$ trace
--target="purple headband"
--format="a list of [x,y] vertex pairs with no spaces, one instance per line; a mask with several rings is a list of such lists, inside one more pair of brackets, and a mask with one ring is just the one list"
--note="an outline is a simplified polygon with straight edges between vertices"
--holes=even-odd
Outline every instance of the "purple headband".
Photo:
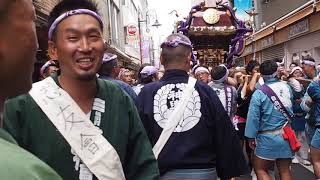
[[308,60],[304,60],[303,59],[302,64],[304,64],[312,66],[316,66],[315,62]]
[[180,45],[182,45],[186,46],[190,48],[193,48],[192,44],[187,42],[182,41],[178,36],[176,39],[172,40],[168,40],[164,41],[161,45],[161,49],[162,48],[165,46],[175,48]]
[[42,66],[40,70],[40,74],[43,76],[46,69],[50,66],[57,66],[57,64],[52,60],[47,61],[43,66]]
[[199,67],[195,69],[195,73],[193,74],[196,74],[200,72],[205,72],[209,74],[210,74],[209,70],[207,68],[200,66]]
[[54,31],[60,22],[67,18],[68,17],[73,15],[82,14],[87,14],[92,16],[98,20],[101,26],[102,27],[103,27],[103,23],[101,18],[96,12],[86,9],[76,9],[64,13],[59,16],[52,24],[49,29],[48,36],[49,40],[52,40],[52,36]]

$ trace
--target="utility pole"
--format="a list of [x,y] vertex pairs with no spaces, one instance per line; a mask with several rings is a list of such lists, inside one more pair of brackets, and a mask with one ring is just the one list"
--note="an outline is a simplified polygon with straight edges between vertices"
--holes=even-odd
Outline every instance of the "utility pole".
[[141,24],[140,23],[145,21],[141,21],[140,18],[140,13],[139,11],[138,18],[138,22],[139,36],[139,41],[140,55],[140,61],[142,66],[143,62],[143,55],[142,40],[142,35]]

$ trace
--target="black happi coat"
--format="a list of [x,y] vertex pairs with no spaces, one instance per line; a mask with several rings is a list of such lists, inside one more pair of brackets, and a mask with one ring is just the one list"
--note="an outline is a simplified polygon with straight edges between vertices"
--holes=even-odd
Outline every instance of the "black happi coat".
[[[216,168],[219,178],[225,178],[235,177],[246,173],[248,168],[243,154],[240,145],[238,137],[228,116],[215,92],[206,84],[202,83],[201,81],[197,81],[192,97],[185,110],[183,119],[179,124],[169,139],[159,156],[158,161],[161,174],[173,169],[187,169]],[[153,146],[155,145],[162,131],[166,121],[175,104],[182,96],[182,90],[188,81],[188,75],[185,71],[179,70],[167,70],[160,81],[145,85],[137,99],[137,107],[148,136]]]

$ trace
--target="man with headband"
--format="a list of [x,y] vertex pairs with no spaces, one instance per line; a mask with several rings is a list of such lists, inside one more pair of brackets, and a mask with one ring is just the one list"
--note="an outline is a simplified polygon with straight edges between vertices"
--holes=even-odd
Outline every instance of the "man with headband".
[[135,102],[137,96],[135,92],[130,85],[120,80],[115,79],[116,75],[116,74],[120,73],[118,71],[119,68],[117,64],[117,55],[109,53],[104,53],[102,64],[98,72],[99,76],[99,78],[111,81],[119,85],[121,89],[122,88]]
[[316,78],[317,74],[316,65],[315,60],[311,57],[307,57],[303,59],[301,63],[302,64],[302,68],[305,73],[307,77],[305,78],[310,79],[311,79],[311,80],[315,78]]
[[314,126],[315,130],[314,134],[310,143],[310,153],[313,167],[316,178],[318,180],[320,179],[320,80],[316,80],[312,82],[311,82],[307,90],[308,95],[310,96],[313,102],[314,113],[315,119]]
[[161,46],[162,50],[160,60],[165,70],[164,76],[158,81],[145,85],[141,91],[137,99],[137,107],[153,148],[156,157],[157,157],[161,175],[161,180],[178,179],[183,180],[204,179],[217,180],[217,175],[221,178],[229,178],[238,176],[246,173],[247,167],[242,151],[240,147],[239,140],[231,122],[218,97],[210,87],[202,82],[188,76],[190,65],[192,50],[192,46],[190,41],[186,36],[177,33],[167,37],[165,41]]
[[[258,179],[271,179],[271,176],[268,171],[271,166],[272,168],[275,162],[277,164],[281,179],[291,179],[290,167],[291,159],[294,154],[288,141],[284,139],[283,135],[285,126],[288,122],[288,118],[293,114],[292,110],[293,96],[292,90],[288,84],[282,81],[277,78],[277,70],[278,66],[274,60],[267,60],[262,63],[260,67],[260,71],[265,84],[255,90],[252,96],[247,119],[245,132],[245,136],[249,138],[249,145],[254,151],[254,159],[253,161],[254,169]],[[277,109],[281,103],[281,111]],[[289,113],[282,113],[285,111]]]
[[196,79],[201,81],[207,84],[208,82],[209,84],[209,75],[210,73],[207,67],[201,66],[197,66],[194,70],[194,72]]
[[142,69],[139,73],[139,83],[138,85],[133,87],[134,90],[137,95],[141,92],[141,89],[147,84],[156,81],[157,77],[157,72],[158,70],[153,66],[146,66],[142,68]]
[[38,47],[35,26],[34,22],[36,17],[35,11],[31,0],[0,0],[0,48],[0,81],[2,85],[0,89],[0,180],[7,180],[35,179],[40,180],[62,180],[57,173],[53,171],[50,167],[29,152],[19,147],[15,140],[2,128],[2,117],[4,101],[8,98],[16,96],[29,91],[32,84],[32,74],[35,56]]
[[132,180],[159,179],[157,163],[152,152],[151,147],[131,98],[125,93],[116,84],[97,78],[96,74],[101,64],[104,52],[104,45],[102,36],[103,26],[101,18],[97,13],[95,4],[87,0],[63,0],[54,7],[49,18],[49,52],[59,60],[61,75],[51,77],[34,84],[29,93],[10,100],[6,105],[5,120],[5,128],[10,132],[20,145],[31,152],[50,165],[64,180],[93,180],[97,179],[104,180]]
[[[219,65],[212,69],[211,76],[212,81],[208,84],[217,94],[224,108],[227,112],[229,117],[232,121],[236,110],[236,105],[237,93],[235,87],[227,85],[226,83],[229,73],[229,71],[225,65]],[[237,131],[237,126],[236,129]]]
[[[309,145],[311,145],[311,142],[316,130],[315,123],[316,125],[316,122],[315,107],[311,98],[307,92],[306,92],[303,97],[300,105],[301,107],[307,114],[305,118],[307,123],[305,125],[305,131],[308,141]],[[317,79],[316,65],[315,60],[311,57],[304,57],[301,63],[303,71],[306,76],[306,79],[311,80],[309,81],[315,80]]]
[[41,79],[44,79],[52,75],[58,71],[59,69],[57,62],[53,60],[51,60],[47,61],[41,68],[40,71]]

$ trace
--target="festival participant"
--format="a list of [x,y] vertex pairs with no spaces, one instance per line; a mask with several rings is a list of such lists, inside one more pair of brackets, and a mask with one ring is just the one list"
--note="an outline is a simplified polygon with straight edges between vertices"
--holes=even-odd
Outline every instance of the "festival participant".
[[130,85],[120,80],[115,79],[112,77],[116,77],[116,75],[118,71],[117,59],[117,55],[116,55],[109,53],[105,53],[103,57],[103,61],[101,66],[98,72],[100,78],[107,80],[109,80],[119,85],[123,90],[127,92],[130,97],[135,101],[137,96],[135,92]]
[[49,17],[49,50],[59,61],[61,72],[59,76],[53,76],[33,85],[29,93],[10,100],[6,103],[5,120],[4,126],[17,141],[23,147],[50,165],[64,180],[91,180],[95,179],[132,180],[158,179],[158,167],[148,140],[133,102],[129,96],[120,89],[116,84],[97,78],[96,74],[101,65],[104,52],[104,46],[102,36],[104,27],[101,18],[98,14],[95,4],[87,0],[63,0],[54,7]]
[[[302,110],[300,105],[302,96],[304,91],[294,98],[293,108],[294,112],[294,116],[293,120],[291,124],[295,132],[298,139],[301,143],[301,147],[299,151],[297,152],[296,153],[294,158],[291,163],[301,163],[305,165],[311,165],[309,161],[308,160],[308,153],[309,147],[307,138],[305,132],[305,127],[306,121],[305,119],[306,113]],[[290,73],[289,78],[293,78],[298,79],[303,77],[304,75],[302,68],[298,66],[292,68]],[[303,87],[301,84],[299,86]]]
[[[300,105],[301,107],[307,114],[305,118],[307,123],[305,125],[305,131],[308,141],[309,145],[310,145],[316,129],[315,126],[316,122],[315,115],[315,107],[313,106],[313,102],[307,92],[306,92],[303,97]],[[302,68],[304,72],[306,80],[313,81],[311,80],[316,80],[318,79],[316,75],[316,68],[315,60],[311,57],[307,57],[302,60]],[[309,86],[307,85],[306,85],[307,87]]]
[[298,67],[299,65],[297,63],[293,62],[289,65],[290,72],[294,67]]
[[164,74],[164,70],[158,70],[157,73],[156,79],[157,81],[161,79]]
[[[271,60],[267,60],[262,63],[260,67],[260,71],[264,80],[265,84],[260,87],[253,93],[250,104],[245,132],[245,136],[249,138],[249,144],[252,149],[254,149],[254,169],[258,179],[272,179],[268,172],[269,168],[276,164],[278,168],[280,176],[280,179],[287,180],[291,179],[290,165],[293,154],[293,150],[288,141],[284,139],[283,133],[291,137],[295,138],[293,131],[287,125],[292,113],[293,94],[292,94],[290,86],[286,83],[277,79],[277,69],[278,67],[275,61]],[[291,134],[286,132],[290,130]]]
[[252,150],[249,146],[248,142],[244,135],[245,131],[246,123],[247,119],[247,115],[252,95],[256,88],[256,86],[259,81],[259,79],[261,84],[260,71],[260,64],[257,60],[252,60],[246,65],[245,69],[246,75],[242,76],[243,85],[242,85],[238,88],[237,101],[237,109],[235,115],[233,119],[233,123],[235,127],[237,130],[238,135],[240,139],[240,144],[243,146],[241,147],[246,146],[246,151],[247,155],[249,158],[249,163],[248,163],[251,169],[252,169],[251,174],[253,180],[256,179],[256,176],[253,169],[252,164]]
[[139,74],[139,81],[140,83],[136,86],[133,87],[133,89],[137,95],[141,92],[141,89],[147,84],[156,81],[157,77],[157,72],[158,70],[153,66],[145,66],[141,71]]
[[[239,136],[241,140],[241,144],[244,145],[244,132],[246,123],[247,115],[252,94],[255,90],[257,82],[258,83],[260,76],[260,66],[259,62],[255,60],[251,60],[247,65],[245,68],[246,74],[247,75],[242,75],[242,83],[239,87],[238,89],[237,100],[237,104],[238,106],[235,113],[235,117],[233,119],[234,124],[236,128]],[[251,153],[250,148],[247,148],[247,151],[249,158]]]
[[319,122],[318,117],[319,119],[319,106],[319,99],[317,98],[318,92],[318,88],[317,84],[318,80],[315,60],[311,57],[307,57],[302,60],[302,67],[305,73],[307,79],[311,80],[315,80],[315,82],[310,83],[304,97],[302,98],[301,107],[301,108],[307,112],[306,119],[305,131],[310,147],[310,153],[315,175],[319,180],[320,177],[320,161],[319,154],[320,154],[318,138],[319,138],[318,128],[316,127]]
[[119,79],[124,82],[131,86],[133,82],[132,79],[132,74],[130,70],[128,69],[123,68],[120,72],[118,78]]
[[317,73],[315,60],[311,57],[307,57],[303,59],[301,65],[302,63],[302,68],[305,73],[307,79],[313,79],[317,77]]
[[34,8],[31,0],[18,0],[14,1],[10,0],[0,0],[0,28],[0,81],[2,85],[0,89],[0,180],[7,180],[35,179],[40,180],[62,180],[56,172],[43,162],[33,155],[25,150],[19,147],[13,137],[6,132],[2,127],[2,121],[3,105],[6,98],[16,96],[29,91],[32,84],[32,75],[33,67],[36,51],[38,46],[34,21],[36,17]]
[[207,67],[203,66],[197,66],[196,68],[195,66],[194,72],[196,79],[201,81],[207,84],[209,83],[209,75],[210,73]]
[[315,132],[312,138],[310,150],[311,158],[314,171],[314,173],[317,179],[320,179],[320,84],[320,80],[316,80],[312,82],[311,82],[307,90],[308,95],[310,96],[313,102],[315,119]]
[[236,106],[237,92],[235,88],[235,87],[226,84],[227,78],[229,74],[229,71],[225,65],[219,65],[212,69],[211,74],[211,78],[212,80],[208,85],[215,91],[219,98],[224,108],[227,112],[230,119],[231,121],[233,118],[236,110],[237,104]]
[[145,85],[137,99],[137,107],[141,118],[153,147],[154,152],[158,160],[161,176],[160,180],[179,179],[205,179],[216,180],[217,174],[222,179],[240,176],[242,174],[246,173],[247,167],[242,151],[240,147],[239,140],[231,122],[218,97],[214,91],[206,84],[193,78],[188,76],[190,65],[192,50],[192,46],[190,41],[186,36],[176,33],[167,37],[165,41],[161,46],[162,50],[160,60],[165,70],[164,76],[158,81]]
[[48,61],[41,67],[40,72],[41,78],[44,79],[52,75],[58,71],[59,69],[58,65],[55,61],[51,60]]

